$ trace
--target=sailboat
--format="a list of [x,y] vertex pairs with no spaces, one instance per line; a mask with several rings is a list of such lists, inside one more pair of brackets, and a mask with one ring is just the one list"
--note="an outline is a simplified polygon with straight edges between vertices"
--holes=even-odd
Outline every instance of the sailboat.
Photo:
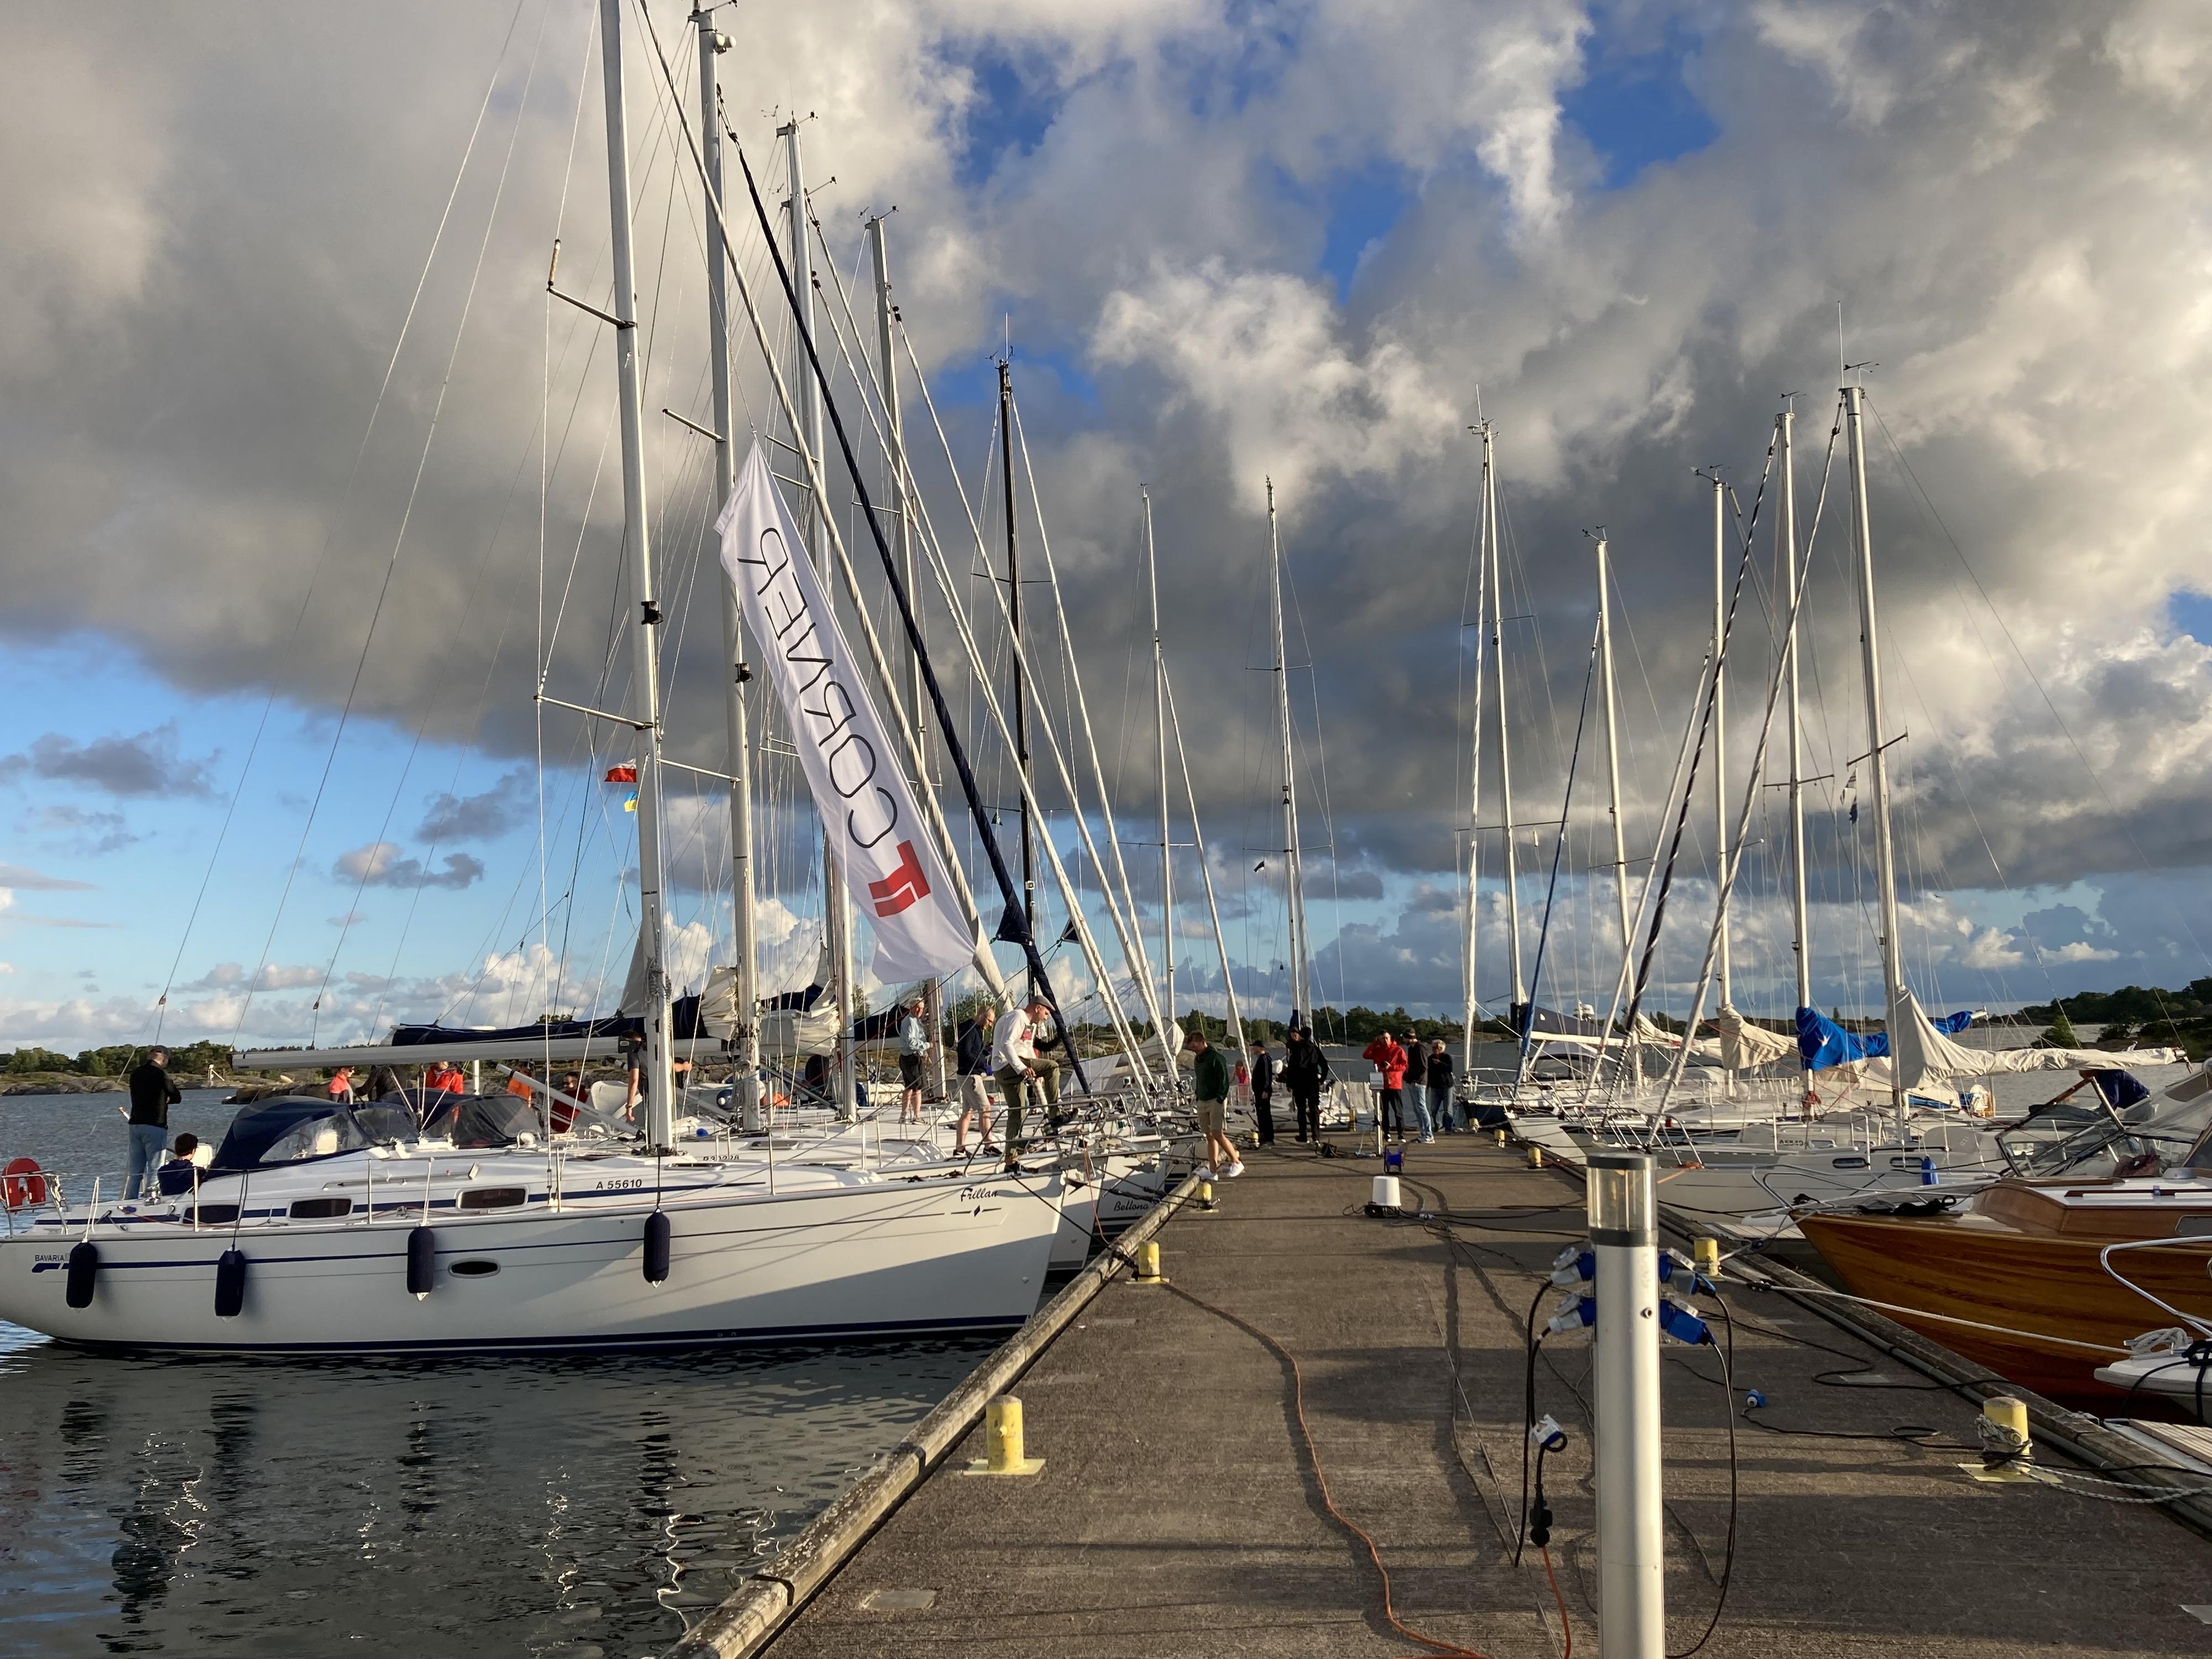
[[[1714,926],[1701,971],[1692,1024],[1709,986],[1719,986],[1718,1038],[1674,1037],[1635,1018],[1627,1043],[1668,1059],[1664,1082],[1601,1092],[1586,1085],[1571,1106],[1553,1098],[1516,1120],[1523,1136],[1565,1150],[1627,1144],[1652,1151],[1665,1164],[1663,1200],[1673,1208],[1729,1231],[1771,1231],[1789,1226],[1793,1207],[1905,1188],[1998,1180],[2014,1167],[2000,1143],[2013,1124],[1994,1121],[1992,1094],[1974,1079],[2040,1070],[2100,1071],[2171,1064],[2182,1057],[2168,1048],[2114,1053],[2031,1048],[1979,1050],[1951,1040],[1974,1021],[1970,1010],[1931,1021],[1903,980],[1863,428],[1864,387],[1842,387],[1842,423],[1849,435],[1851,515],[1864,679],[1886,1030],[1869,1039],[1846,1031],[1811,1007],[1795,650],[1802,593],[1790,461],[1791,416],[1784,410],[1775,425],[1781,502],[1776,553],[1787,574],[1788,626],[1741,817],[1731,826],[1723,801],[1716,825],[1723,848]],[[1733,1006],[1729,987],[1728,903],[1776,705],[1785,684],[1790,692],[1789,745],[1798,1007],[1796,1043],[1745,1020]],[[2137,1087],[2126,1121],[2144,1134],[2192,1141],[2212,1109],[2193,1093],[2172,1100]],[[1716,617],[1705,709],[1717,734],[1729,623],[1724,611]],[[1623,1043],[1607,1036],[1560,1036],[1553,1042],[1594,1049],[1599,1066]],[[1723,526],[1716,483],[1716,545]],[[1709,1062],[1694,1074],[1686,1068],[1692,1057]]]
[[[1065,1194],[1058,1173],[1014,1169],[908,1175],[691,1150],[676,1141],[672,1021],[664,951],[656,589],[644,489],[620,0],[601,0],[613,285],[622,453],[625,547],[641,606],[631,642],[636,732],[644,1099],[642,1144],[608,1135],[544,1145],[535,1105],[476,1097],[424,1124],[404,1107],[301,1097],[265,1099],[240,1111],[206,1170],[183,1189],[131,1203],[52,1193],[49,1208],[9,1212],[0,1247],[0,1317],[88,1348],[289,1354],[586,1349],[825,1340],[1006,1329],[1029,1316],[1042,1286]],[[720,181],[701,156],[712,216],[720,225]],[[715,130],[711,71],[702,75],[708,131]]]

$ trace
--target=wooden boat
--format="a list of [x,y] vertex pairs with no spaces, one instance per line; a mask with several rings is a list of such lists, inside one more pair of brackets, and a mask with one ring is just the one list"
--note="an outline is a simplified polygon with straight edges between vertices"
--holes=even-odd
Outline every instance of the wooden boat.
[[2067,1403],[2110,1402],[2128,1392],[2097,1377],[2096,1370],[2128,1358],[2128,1340],[2179,1322],[2175,1315],[2212,1320],[2212,1182],[2185,1172],[2135,1179],[2002,1182],[1966,1196],[1948,1210],[1928,1213],[1814,1212],[1801,1215],[1797,1224],[1846,1288],[1899,1322],[2022,1385]]

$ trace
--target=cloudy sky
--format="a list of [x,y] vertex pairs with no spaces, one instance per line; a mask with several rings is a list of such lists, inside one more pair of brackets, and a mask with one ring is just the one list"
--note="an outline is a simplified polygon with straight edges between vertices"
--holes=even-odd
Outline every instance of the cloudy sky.
[[[1845,470],[1829,453],[1841,356],[1864,370],[1908,975],[1930,1000],[1999,1003],[2212,973],[2212,15],[2185,1],[1886,4],[1108,0],[721,9],[729,126],[775,209],[787,194],[776,126],[795,115],[836,284],[869,301],[864,214],[889,221],[896,295],[963,481],[990,501],[993,357],[1006,350],[1131,873],[1158,927],[1140,484],[1154,501],[1170,665],[1231,945],[1247,1001],[1279,1012],[1285,951],[1266,623],[1267,480],[1281,503],[1310,899],[1322,994],[1333,1000],[1455,1007],[1460,998],[1480,414],[1495,424],[1507,584],[1504,629],[1525,940],[1551,917],[1540,995],[1606,1001],[1619,958],[1594,724],[1572,761],[1595,611],[1591,542],[1603,526],[1615,562],[1626,821],[1632,862],[1647,860],[1711,623],[1717,465],[1749,517],[1759,565],[1729,684],[1731,798],[1741,799],[1771,663],[1774,415],[1796,410],[1802,532],[1826,481],[1806,605],[1807,770],[1815,999],[1863,1006],[1878,987]],[[624,696],[611,372],[602,330],[544,293],[558,237],[562,287],[604,304],[606,205],[596,29],[582,0],[281,9],[208,5],[0,17],[0,1043],[354,1036],[399,1016],[489,1021],[585,1006],[621,974],[634,892],[611,752],[567,717],[538,717],[531,689],[587,702]],[[629,98],[648,409],[707,418],[700,199],[650,42],[636,29]],[[711,515],[702,444],[649,413],[647,477],[672,600],[671,750],[720,764],[719,617],[698,554]],[[1784,1013],[1793,998],[1777,792],[1762,789],[1735,934],[1738,1003]],[[820,914],[787,760],[768,757],[763,869],[770,975],[804,979]],[[672,800],[680,969],[696,981],[728,929],[723,805]],[[1711,921],[1711,805],[1701,803],[1673,907],[1665,976],[1681,1001]],[[909,426],[930,510],[957,575],[988,605],[951,470],[917,400]],[[1180,944],[1210,1001],[1219,980],[1193,851],[1176,854]],[[1506,901],[1485,832],[1480,983],[1502,1001]],[[684,9],[649,7],[686,99],[697,84]],[[742,343],[740,421],[780,434],[758,353]],[[987,787],[1010,800],[1000,748],[975,740]],[[758,234],[740,227],[755,281],[773,280]]]

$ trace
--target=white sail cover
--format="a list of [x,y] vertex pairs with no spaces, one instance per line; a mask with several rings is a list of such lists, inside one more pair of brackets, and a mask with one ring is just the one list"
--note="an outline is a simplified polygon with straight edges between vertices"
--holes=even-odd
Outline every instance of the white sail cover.
[[[2179,1048],[2160,1048],[2114,1051],[2026,1047],[1984,1051],[1959,1043],[1930,1023],[1912,992],[1902,991],[1896,1016],[1889,1023],[1896,1075],[1904,1087],[1911,1088],[1929,1079],[2058,1070],[2133,1068],[2183,1063],[2186,1057]],[[1890,1059],[1879,1057],[1852,1063],[1850,1070],[1867,1083],[1887,1085],[1893,1074]]]
[[891,983],[941,977],[965,965],[975,956],[976,942],[961,919],[943,864],[867,690],[861,665],[848,647],[757,441],[715,526],[722,538],[720,557],[783,708],[830,847],[841,858],[853,902],[872,922],[877,947],[872,965],[878,980]]

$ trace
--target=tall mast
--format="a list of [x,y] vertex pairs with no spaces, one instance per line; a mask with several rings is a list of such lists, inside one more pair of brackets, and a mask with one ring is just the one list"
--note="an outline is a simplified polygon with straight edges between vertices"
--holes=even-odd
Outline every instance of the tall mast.
[[[1846,407],[1851,477],[1853,537],[1857,563],[1871,787],[1875,818],[1877,887],[1880,907],[1881,941],[1887,1011],[1886,1023],[1894,1058],[1904,997],[1894,864],[1889,807],[1869,513],[1867,492],[1863,423],[1863,386],[1853,386],[1842,388]],[[1891,1105],[1901,1122],[1905,1115],[1904,1084],[1893,1057]]]
[[[1483,702],[1481,633],[1488,601],[1488,568],[1482,527],[1484,521],[1479,510],[1476,581],[1476,631],[1475,702],[1471,728],[1469,832],[1465,888],[1462,1071],[1473,1074],[1478,1008],[1477,977],[1480,921],[1479,902],[1480,836]],[[1468,428],[1479,433],[1484,429],[1479,426]]]
[[1503,872],[1506,905],[1512,1009],[1519,1011],[1527,1001],[1517,897],[1516,830],[1512,801],[1505,672],[1502,646],[1503,580],[1497,526],[1493,428],[1486,421],[1481,428],[1483,448],[1482,536],[1491,575],[1492,611],[1492,654],[1494,661],[1504,851]]
[[[908,594],[918,594],[911,513],[906,498],[907,465],[903,446],[902,415],[894,346],[895,313],[884,233],[884,215],[876,215],[866,221],[876,289],[880,396],[885,412],[885,433],[890,477],[886,503],[895,526],[895,549],[902,580]],[[927,704],[920,654],[910,650],[907,654],[908,672],[904,699],[918,756],[927,756]],[[944,1023],[941,986],[933,979],[924,988],[925,1018],[932,1033],[940,1032]],[[949,1092],[945,1042],[934,1042],[930,1050],[934,1097],[944,1097]],[[928,791],[931,780],[921,775],[915,779],[917,793]]]
[[[1149,489],[1142,488],[1146,564],[1152,630],[1157,738],[1158,750],[1158,823],[1161,848],[1162,941],[1164,994],[1161,1005],[1170,1024],[1174,1019],[1174,922],[1169,793],[1167,691],[1158,605],[1156,553]],[[1158,1034],[1164,1046],[1170,1039],[1164,1026]]]
[[1618,741],[1616,694],[1610,625],[1608,538],[1602,528],[1595,535],[1598,598],[1598,622],[1602,700],[1606,732],[1611,828],[1614,857],[1613,861],[1622,946],[1625,955],[1632,950],[1632,923],[1626,887],[1625,837]]
[[1270,604],[1281,753],[1282,806],[1285,860],[1286,912],[1291,1011],[1294,1023],[1302,1013],[1309,1031],[1314,1029],[1314,1012],[1309,1000],[1306,937],[1303,902],[1302,865],[1297,816],[1293,739],[1288,691],[1283,593],[1283,574],[1272,478],[1267,483],[1271,568]]
[[[836,1083],[838,1115],[848,1120],[854,1115],[856,1082],[852,1032],[854,1008],[851,909],[842,865],[826,831],[823,839],[824,918],[833,994],[840,1024]],[[787,141],[789,201],[787,205],[791,276],[799,313],[798,320],[807,341],[814,337],[813,294],[807,223],[807,206],[799,119],[795,117],[777,133]],[[819,463],[823,454],[823,418],[818,386],[806,369],[803,341],[798,347],[799,412],[805,430],[793,435]],[[825,595],[831,592],[827,499],[819,497],[811,503],[805,521],[810,547]]]
[[644,1085],[646,1140],[652,1149],[666,1148],[671,1144],[672,1074],[668,1009],[659,776],[660,727],[657,629],[661,617],[654,596],[642,449],[641,386],[632,245],[620,0],[600,0],[611,217],[611,244],[626,547],[629,555],[633,594],[639,608],[633,648],[634,715],[640,739],[636,810],[640,877],[640,943],[646,971]]
[[1777,530],[1778,554],[1784,570],[1781,589],[1791,623],[1784,644],[1788,697],[1789,807],[1793,892],[1793,951],[1795,957],[1796,1007],[1811,1006],[1807,855],[1804,840],[1803,790],[1797,624],[1799,581],[1796,542],[1792,437],[1795,414],[1787,409],[1777,416],[1780,498]]
[[[732,778],[730,799],[735,1022],[729,1045],[735,1061],[734,1084],[743,1127],[758,1131],[761,1100],[757,941],[752,864],[752,818],[748,720],[743,688],[750,673],[744,660],[744,637],[735,588],[725,574],[720,585],[724,629],[727,766]],[[733,486],[732,421],[726,264],[721,216],[717,212],[708,215],[707,242],[716,503],[726,501]],[[723,198],[722,131],[714,59],[732,44],[702,10],[694,16],[698,33],[702,175],[717,204]]]
[[[1717,888],[1722,886],[1728,855],[1728,792],[1724,673],[1717,672],[1713,690],[1715,866]],[[1725,550],[1724,487],[1717,466],[1711,471],[1713,550],[1715,574],[1713,644],[1716,663],[1719,663],[1726,622],[1727,578]],[[1720,1009],[1729,1009],[1733,1006],[1727,892],[1723,887],[1717,961],[1717,980]]]
[[[1022,596],[1012,453],[1010,362],[1002,358],[998,364],[1002,471],[1003,475],[1010,631],[1017,647],[1012,653],[1012,723],[1016,767],[1024,780],[1030,778],[1025,681],[1021,649]],[[1020,802],[1020,841],[1024,925],[1030,938],[1036,937],[1035,833],[1026,791]],[[1030,990],[1036,994],[1034,972]]]

